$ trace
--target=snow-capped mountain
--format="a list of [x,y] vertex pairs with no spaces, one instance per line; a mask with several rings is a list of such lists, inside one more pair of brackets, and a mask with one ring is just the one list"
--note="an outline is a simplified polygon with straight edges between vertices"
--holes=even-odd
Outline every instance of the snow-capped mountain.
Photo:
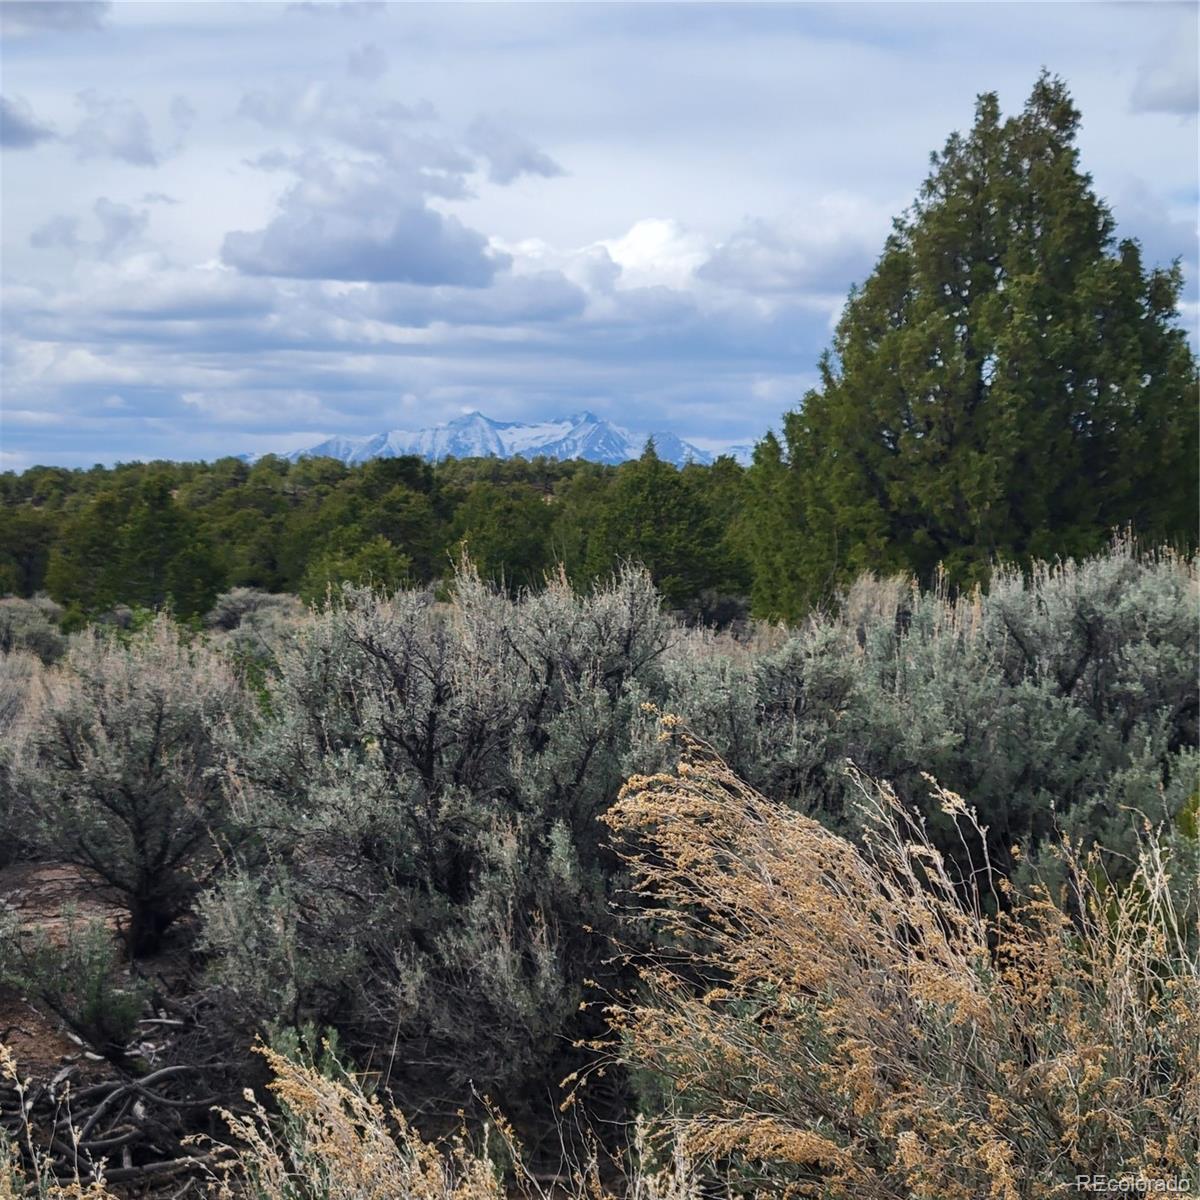
[[395,430],[361,438],[336,437],[284,456],[293,461],[309,457],[333,457],[350,466],[376,458],[418,455],[432,462],[451,457],[548,457],[558,459],[581,458],[600,463],[615,464],[640,456],[648,436],[653,437],[658,457],[682,467],[686,462],[712,463],[713,455],[664,430],[639,435],[588,412],[535,423],[497,421],[473,411],[445,424],[414,431]]

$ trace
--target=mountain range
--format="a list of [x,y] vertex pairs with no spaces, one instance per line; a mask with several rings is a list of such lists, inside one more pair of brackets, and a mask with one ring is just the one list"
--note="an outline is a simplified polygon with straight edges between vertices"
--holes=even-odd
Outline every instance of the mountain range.
[[[429,461],[469,457],[583,459],[614,465],[641,456],[648,436],[653,438],[658,457],[681,467],[688,462],[709,465],[715,456],[666,430],[637,435],[588,411],[535,423],[496,421],[475,410],[447,423],[412,431],[393,430],[366,437],[332,437],[313,446],[283,455],[291,461],[312,457],[332,457],[350,466],[377,458],[417,455]],[[749,461],[752,445],[736,445],[725,450],[745,464]]]

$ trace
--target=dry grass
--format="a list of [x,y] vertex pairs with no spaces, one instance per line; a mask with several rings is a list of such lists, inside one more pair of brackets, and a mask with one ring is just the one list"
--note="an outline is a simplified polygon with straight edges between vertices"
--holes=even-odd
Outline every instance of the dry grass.
[[[229,1144],[214,1145],[198,1138],[197,1168],[206,1163],[189,1196],[204,1194],[221,1200],[617,1200],[601,1181],[601,1160],[595,1155],[549,1182],[527,1170],[515,1134],[498,1115],[474,1138],[465,1131],[436,1141],[426,1140],[397,1110],[385,1106],[353,1075],[344,1072],[337,1078],[265,1048],[260,1048],[274,1076],[269,1088],[273,1112],[247,1089],[243,1112],[221,1111],[229,1132]],[[49,1157],[40,1148],[40,1132],[23,1124],[14,1142],[0,1132],[0,1200],[118,1200],[122,1190],[106,1187],[104,1165],[81,1162],[70,1179],[54,1178]],[[659,1170],[632,1170],[621,1200],[702,1200],[687,1161],[677,1153]],[[8,1048],[0,1044],[0,1081],[14,1087],[22,1105],[27,1087]],[[635,1154],[646,1150],[639,1134],[632,1149]],[[164,1194],[176,1194],[177,1178]]]
[[[643,998],[613,1011],[621,1057],[665,1080],[667,1117],[690,1153],[738,1170],[747,1190],[763,1194],[952,1200],[1011,1200],[1071,1193],[1080,1174],[1196,1182],[1200,1156],[1200,973],[1196,935],[1172,903],[1171,864],[1147,830],[1131,884],[1119,891],[1062,847],[1069,885],[1062,895],[1012,895],[983,863],[972,879],[959,879],[887,788],[856,779],[871,833],[862,849],[743,786],[714,754],[666,718],[664,736],[679,739],[683,753],[676,772],[630,780],[607,820],[623,839],[656,951],[642,968]],[[982,833],[961,798],[941,790],[939,799],[968,842],[983,844]]]
[[238,1148],[217,1191],[219,1196],[343,1200],[504,1200],[494,1167],[486,1157],[472,1153],[462,1138],[440,1145],[425,1142],[398,1111],[386,1110],[379,1100],[366,1094],[354,1078],[332,1079],[274,1052],[262,1049],[275,1076],[269,1087],[284,1118],[275,1122],[249,1091],[250,1115],[223,1114]]
[[[424,1139],[401,1114],[365,1092],[359,1080],[348,1074],[338,1080],[263,1048],[275,1077],[269,1087],[283,1118],[274,1120],[249,1092],[250,1115],[224,1115],[237,1148],[214,1191],[219,1200],[247,1197],[263,1200],[473,1200],[616,1200],[601,1182],[599,1160],[595,1156],[548,1184],[525,1167],[522,1151],[510,1127],[498,1116],[474,1139],[465,1130],[435,1142]],[[687,1162],[678,1156],[660,1171],[633,1172],[624,1200],[700,1200]]]

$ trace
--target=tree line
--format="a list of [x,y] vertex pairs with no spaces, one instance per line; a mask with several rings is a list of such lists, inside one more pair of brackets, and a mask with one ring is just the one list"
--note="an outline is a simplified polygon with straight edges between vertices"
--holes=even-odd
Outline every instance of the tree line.
[[372,583],[385,588],[428,585],[450,576],[454,562],[465,549],[483,574],[515,590],[538,581],[559,562],[574,580],[590,583],[627,557],[649,566],[670,605],[681,608],[706,604],[705,592],[737,597],[748,592],[750,570],[734,536],[745,472],[733,459],[679,470],[658,459],[650,445],[640,459],[615,468],[586,462],[467,460],[430,465],[415,457],[376,460],[351,468],[329,458],[291,462],[271,455],[251,465],[234,457],[211,463],[139,463],[83,471],[41,467],[0,480],[6,515],[0,535],[0,590],[28,597],[44,590],[80,618],[120,605],[155,608],[169,603],[182,618],[204,614],[218,594],[240,586],[319,599],[332,582]]

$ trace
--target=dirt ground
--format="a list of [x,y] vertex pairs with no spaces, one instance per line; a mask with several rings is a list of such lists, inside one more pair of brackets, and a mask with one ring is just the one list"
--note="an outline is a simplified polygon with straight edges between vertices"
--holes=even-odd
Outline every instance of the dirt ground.
[[[119,909],[100,897],[78,869],[70,865],[21,863],[0,869],[0,913],[14,914],[23,930],[46,932],[52,940],[62,942],[70,923],[82,924],[101,919],[116,932]],[[22,996],[0,986],[0,1042],[12,1049],[22,1075],[38,1081],[53,1077],[65,1064],[77,1063],[80,1077],[90,1074],[94,1067],[82,1048],[64,1029],[57,1019],[38,1010]]]

